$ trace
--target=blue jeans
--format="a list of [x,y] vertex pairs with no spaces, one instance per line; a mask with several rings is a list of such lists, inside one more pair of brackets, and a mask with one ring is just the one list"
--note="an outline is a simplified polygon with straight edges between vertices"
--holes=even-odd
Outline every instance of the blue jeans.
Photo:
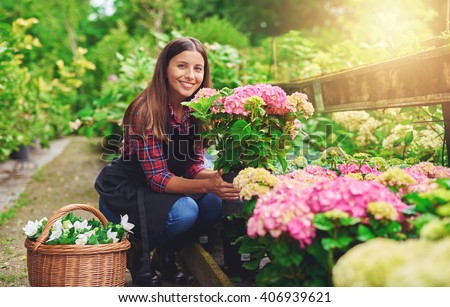
[[[208,193],[198,200],[197,201],[190,197],[186,196],[182,197],[175,202],[168,214],[163,233],[150,235],[150,247],[157,247],[185,233],[191,229],[199,233],[207,231],[220,219],[222,212],[222,200],[214,194]],[[114,223],[120,223],[120,215],[108,209],[102,198],[100,198],[99,203],[100,210],[108,220]]]

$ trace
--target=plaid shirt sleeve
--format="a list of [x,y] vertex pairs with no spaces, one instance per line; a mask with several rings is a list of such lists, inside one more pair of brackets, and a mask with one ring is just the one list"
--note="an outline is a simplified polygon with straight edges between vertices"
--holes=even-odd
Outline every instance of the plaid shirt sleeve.
[[193,158],[189,160],[187,168],[185,175],[186,178],[190,178],[192,179],[201,171],[205,169],[203,155],[203,150],[199,150],[195,149],[194,152],[194,156]]
[[152,189],[158,192],[164,192],[170,178],[175,175],[169,171],[162,146],[162,141],[155,138],[153,134],[149,133],[147,139],[137,138],[134,140],[137,141],[135,151],[147,179],[147,182]]

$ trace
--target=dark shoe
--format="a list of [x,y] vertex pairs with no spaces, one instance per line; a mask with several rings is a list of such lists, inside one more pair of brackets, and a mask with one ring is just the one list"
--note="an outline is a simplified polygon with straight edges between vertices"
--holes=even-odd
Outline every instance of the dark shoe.
[[157,248],[152,258],[152,262],[157,269],[159,269],[163,279],[170,283],[178,285],[186,284],[187,280],[186,276],[179,268],[176,263],[176,256],[174,251],[169,251],[163,248]]
[[148,287],[154,287],[161,286],[161,280],[151,264],[149,255],[144,256],[140,241],[135,238],[130,237],[131,248],[128,250],[127,257],[127,267],[130,271],[133,283],[139,286]]
[[[133,283],[139,286],[146,287],[156,287],[161,286],[161,280],[159,276],[154,269],[143,263],[146,262],[140,259],[134,262],[133,269],[130,269],[130,271]],[[146,261],[149,262],[151,261]]]

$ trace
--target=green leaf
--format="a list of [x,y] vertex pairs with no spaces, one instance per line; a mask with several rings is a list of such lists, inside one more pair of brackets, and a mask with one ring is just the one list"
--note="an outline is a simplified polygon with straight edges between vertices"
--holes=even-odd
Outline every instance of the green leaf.
[[340,236],[339,236],[336,241],[337,247],[341,249],[346,248],[351,242],[352,244],[353,238],[345,235],[344,235]]
[[337,241],[331,238],[323,238],[321,241],[322,247],[323,245],[324,250],[328,251],[330,250],[338,247],[338,245]]
[[241,140],[247,137],[252,135],[252,130],[250,126],[250,124],[248,124],[240,131],[239,136],[239,137]]
[[398,147],[401,143],[402,145],[403,140],[404,139],[398,139],[393,142],[393,147]]
[[249,201],[244,201],[244,207],[242,211],[243,215],[246,216],[250,217],[253,213],[254,208],[256,203],[256,199],[252,199]]
[[360,222],[361,220],[360,218],[346,217],[340,219],[340,224],[343,226],[349,226],[354,225]]
[[202,97],[195,101],[182,102],[181,104],[185,106],[187,106],[193,109],[195,111],[191,114],[196,117],[206,117],[212,104],[214,101],[218,96],[219,95],[215,95],[213,96],[208,98]]
[[241,119],[240,119],[233,123],[233,124],[230,129],[231,134],[234,135],[240,135],[242,131],[246,126],[250,126],[249,125],[245,120]]
[[367,226],[363,225],[359,225],[357,231],[357,239],[364,242],[369,240],[375,238],[375,236],[373,233]]
[[281,281],[284,275],[283,274],[283,268],[272,263],[269,263],[269,264],[259,271],[256,277],[256,284],[259,286],[263,286],[263,287],[276,285],[277,284]]
[[450,179],[448,178],[441,178],[436,180],[436,183],[442,187],[447,188],[445,189],[450,190]]
[[99,244],[98,240],[96,236],[97,235],[91,235],[88,239],[88,243],[86,244],[92,245]]
[[326,217],[323,213],[319,213],[314,216],[313,221],[314,226],[318,229],[326,231],[332,230],[335,226],[334,221]]
[[387,227],[387,232],[390,234],[394,234],[400,232],[402,229],[401,224],[399,222],[395,221],[390,221]]
[[413,131],[408,131],[405,136],[404,139],[404,141],[406,145],[410,144],[413,140],[414,136],[413,135]]
[[255,270],[259,268],[260,263],[260,259],[258,258],[259,259],[255,259],[248,262],[246,262],[241,266],[248,270]]
[[286,158],[281,155],[279,151],[277,154],[277,160],[279,161],[283,171],[283,173],[285,172],[288,166],[288,164]]
[[416,193],[411,193],[404,196],[404,200],[408,203],[413,204],[415,204],[415,211],[421,213],[430,212],[434,213],[435,211],[434,205],[432,200],[425,197],[422,197],[420,194]]
[[269,248],[273,257],[273,261],[280,265],[284,267],[297,266],[303,259],[304,254],[304,250],[300,249],[298,241],[291,239],[287,240],[277,240],[276,243],[270,245]]

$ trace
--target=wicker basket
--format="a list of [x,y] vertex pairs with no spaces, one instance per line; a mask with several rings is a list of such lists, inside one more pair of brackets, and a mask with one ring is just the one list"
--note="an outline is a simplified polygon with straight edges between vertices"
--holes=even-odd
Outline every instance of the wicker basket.
[[56,221],[70,212],[76,210],[83,210],[93,213],[105,227],[108,221],[100,211],[90,205],[80,204],[70,204],[56,211],[44,227],[42,233],[35,242],[28,239],[24,242],[27,249],[27,257],[28,277],[31,286],[43,286],[47,287],[51,286],[62,287],[67,286],[71,287],[82,286],[90,287],[99,286],[109,287],[120,286],[124,286],[126,271],[126,255],[127,251],[130,247],[130,242],[124,238],[120,242],[116,243],[92,245],[46,245],[42,244],[47,240],[51,228]]

